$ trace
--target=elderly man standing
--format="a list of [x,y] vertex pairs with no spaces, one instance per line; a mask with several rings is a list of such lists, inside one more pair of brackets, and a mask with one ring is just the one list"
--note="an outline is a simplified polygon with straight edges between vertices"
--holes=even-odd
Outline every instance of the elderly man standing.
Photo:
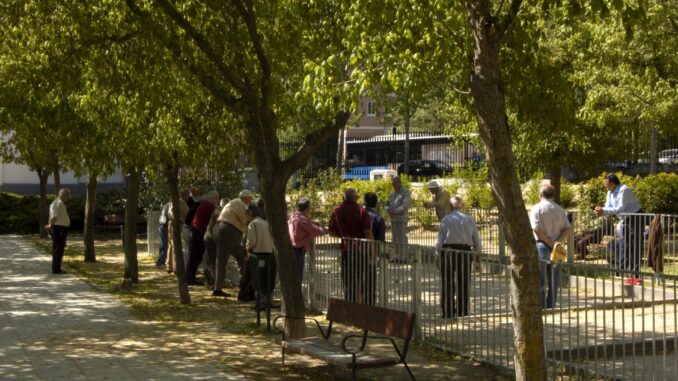
[[187,280],[189,285],[203,285],[196,278],[198,267],[202,261],[205,250],[205,243],[204,238],[211,216],[215,209],[219,201],[219,193],[213,190],[206,194],[203,201],[199,203],[189,227],[190,231],[190,241],[189,257],[187,269]]
[[296,269],[300,282],[303,282],[304,269],[305,263],[305,255],[309,250],[311,241],[313,238],[321,236],[328,233],[327,229],[317,225],[312,222],[309,217],[310,211],[310,200],[302,196],[297,202],[297,211],[288,219],[288,229],[294,253]]
[[[619,216],[619,214],[642,213],[644,212],[638,199],[632,190],[625,185],[621,184],[619,178],[613,173],[608,173],[603,180],[604,185],[608,190],[604,207],[597,206],[595,209],[596,216],[611,215],[617,215],[621,221],[620,231],[623,231],[624,249],[618,256],[617,261],[617,268],[624,270],[639,271],[644,245],[644,225],[642,216]],[[635,278],[626,278],[626,284],[639,284],[641,279]]]
[[389,196],[385,209],[391,218],[392,236],[392,242],[395,244],[397,257],[395,262],[403,263],[407,263],[407,252],[406,248],[408,243],[407,234],[408,210],[411,204],[411,198],[410,191],[402,186],[400,177],[395,177],[391,180],[394,191]]
[[550,255],[556,242],[565,242],[571,231],[571,226],[566,213],[560,206],[553,201],[555,190],[550,184],[544,184],[540,190],[540,202],[533,206],[530,213],[530,220],[531,224],[537,244],[537,251],[540,262],[540,285],[542,304],[542,308],[552,308],[555,306],[560,279],[560,267],[550,262]]
[[[441,222],[436,242],[436,255],[435,264],[441,273],[442,291],[441,296],[442,318],[465,316],[469,315],[470,283],[470,278],[472,257],[469,251],[481,252],[482,248],[478,230],[473,218],[461,212],[464,203],[460,197],[454,196],[451,200],[452,212],[445,216]],[[452,284],[452,274],[456,274],[454,286]],[[454,298],[456,292],[456,303]]]
[[432,195],[432,201],[422,203],[426,207],[432,207],[434,208],[439,222],[452,211],[450,200],[450,194],[445,188],[440,186],[437,181],[433,180],[426,185]]
[[66,204],[70,197],[70,190],[67,188],[62,188],[59,192],[57,197],[51,204],[49,210],[49,222],[46,228],[49,230],[52,237],[52,274],[64,274],[61,268],[62,261],[66,245],[67,235],[70,224],[70,218],[68,214]]
[[344,287],[345,300],[356,302],[361,302],[363,291],[365,287],[366,268],[364,264],[368,262],[370,257],[370,251],[368,246],[354,241],[345,240],[345,238],[365,238],[373,240],[372,227],[372,221],[366,209],[357,204],[357,192],[352,187],[344,190],[344,202],[333,210],[329,222],[329,232],[332,236],[344,238],[341,243],[341,276]]
[[229,295],[222,290],[224,284],[226,268],[227,263],[231,255],[235,256],[242,271],[244,268],[244,259],[243,252],[240,248],[243,235],[247,230],[250,219],[247,210],[253,199],[253,194],[248,190],[244,190],[240,192],[239,197],[230,201],[222,210],[217,220],[218,225],[216,231],[217,250],[216,271],[212,295],[225,297]]

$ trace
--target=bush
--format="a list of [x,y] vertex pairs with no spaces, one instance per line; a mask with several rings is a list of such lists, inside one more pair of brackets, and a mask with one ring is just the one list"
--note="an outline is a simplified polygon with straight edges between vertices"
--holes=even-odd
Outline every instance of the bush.
[[[0,208],[3,212],[0,215],[0,234],[37,234],[39,231],[39,196],[33,195],[22,195],[11,193],[0,193]],[[68,204],[68,212],[71,219],[71,230],[81,231],[83,227],[84,209],[85,197],[77,196],[72,196]],[[54,199],[55,195],[48,195],[47,200],[47,208]]]
[[678,175],[674,174],[663,173],[646,177],[635,182],[634,190],[645,212],[650,213],[678,213]]

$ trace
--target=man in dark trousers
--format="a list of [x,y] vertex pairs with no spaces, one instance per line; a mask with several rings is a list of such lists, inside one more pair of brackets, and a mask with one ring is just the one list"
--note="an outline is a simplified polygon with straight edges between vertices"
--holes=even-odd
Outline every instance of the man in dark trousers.
[[70,190],[67,188],[62,188],[59,192],[57,198],[51,203],[49,211],[49,223],[46,228],[49,230],[52,237],[52,274],[63,274],[61,265],[65,250],[68,230],[70,223],[70,218],[68,214],[66,204],[70,197]]
[[341,262],[341,275],[344,288],[345,300],[355,302],[363,302],[362,292],[365,288],[364,281],[364,275],[367,270],[361,264],[361,260],[370,255],[370,245],[346,239],[352,238],[373,240],[371,219],[366,209],[357,204],[357,194],[354,188],[347,188],[344,192],[344,202],[333,210],[329,222],[329,232],[333,236],[342,238],[341,249],[342,253]]
[[[466,316],[469,314],[470,282],[472,255],[468,252],[472,251],[480,252],[482,248],[478,230],[473,218],[461,212],[464,203],[460,197],[455,196],[451,198],[452,212],[445,216],[441,222],[436,242],[436,254],[435,265],[441,271],[442,293],[441,297],[442,317],[447,318]],[[455,274],[455,281],[452,285],[452,274]]]
[[[386,230],[384,218],[375,210],[378,203],[378,196],[374,193],[366,193],[364,197],[365,207],[371,219],[371,229],[375,241],[381,242],[385,242],[385,230]],[[374,305],[376,301],[376,286],[377,272],[378,250],[379,247],[375,245],[377,250],[371,252],[370,255],[365,264],[367,271],[365,282],[364,300],[366,304]]]

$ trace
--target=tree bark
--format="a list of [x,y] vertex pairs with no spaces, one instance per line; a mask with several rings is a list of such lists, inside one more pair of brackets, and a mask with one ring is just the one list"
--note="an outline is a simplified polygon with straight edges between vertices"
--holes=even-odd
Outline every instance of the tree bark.
[[512,250],[511,261],[511,280],[510,289],[514,329],[515,361],[516,379],[529,381],[546,380],[546,370],[539,286],[539,271],[535,243],[520,188],[513,154],[500,71],[499,51],[502,38],[510,23],[510,17],[515,17],[520,6],[520,0],[513,0],[506,25],[501,25],[491,13],[491,5],[489,0],[467,0],[467,7],[475,41],[475,48],[471,78],[471,94],[474,99],[478,120],[480,136],[487,149],[488,161],[493,193],[498,206],[501,222],[506,228],[506,238]]
[[[274,168],[262,173],[262,193],[265,204],[266,214],[274,241],[278,252],[277,258],[281,292],[283,296],[282,301],[282,311],[284,315],[303,317],[305,313],[305,305],[301,288],[301,283],[294,266],[294,256],[287,226],[287,204],[285,198],[285,189],[286,179],[275,173],[281,173]],[[286,331],[290,337],[299,338],[303,337],[305,324],[303,320],[291,320],[287,319],[285,327]]]
[[559,164],[555,164],[550,168],[549,172],[551,180],[551,184],[554,188],[555,192],[553,198],[556,203],[560,204],[561,187],[562,185],[561,168]]
[[136,168],[130,168],[128,176],[126,198],[127,200],[125,208],[124,241],[125,256],[124,279],[131,279],[133,283],[138,283],[138,264],[136,240],[137,240],[137,229],[138,209],[140,178],[140,171]]
[[341,176],[344,163],[344,158],[345,152],[344,154],[345,142],[345,129],[339,130],[337,139],[338,141],[338,145],[336,157],[335,172]]
[[404,118],[405,137],[404,148],[404,173],[409,174],[410,149],[410,131],[411,113],[411,109],[409,100],[406,100]]
[[[173,218],[172,225],[173,235],[167,238],[172,240],[175,258],[175,272],[177,277],[178,289],[181,304],[190,304],[190,294],[186,280],[182,248],[181,232],[183,228],[183,221],[179,218]],[[179,205],[178,169],[175,165],[169,164],[165,168],[165,173],[172,204],[172,212],[174,216],[181,216]]]
[[60,166],[58,158],[56,151],[52,151],[51,155],[52,157],[52,162],[53,166],[52,168],[55,190],[55,194],[59,194],[58,193],[61,188],[60,173]]
[[94,232],[93,230],[94,226],[96,199],[96,191],[98,182],[96,173],[91,173],[88,178],[85,210],[84,231],[84,245],[85,249],[84,258],[84,262],[96,262],[96,258],[94,242]]
[[48,239],[48,233],[45,227],[49,222],[49,209],[47,201],[47,185],[50,172],[46,169],[36,169],[39,179],[39,193],[40,191],[39,200],[39,230],[40,238],[44,239]]

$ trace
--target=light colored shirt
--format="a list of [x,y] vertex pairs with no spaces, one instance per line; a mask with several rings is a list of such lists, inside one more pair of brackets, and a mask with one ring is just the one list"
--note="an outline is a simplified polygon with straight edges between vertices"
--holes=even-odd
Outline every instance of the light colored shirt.
[[[554,241],[558,239],[563,232],[570,227],[570,223],[567,217],[566,211],[551,199],[543,198],[539,203],[533,206],[530,212],[530,221],[532,229],[538,229],[546,235],[550,240]],[[535,232],[534,234],[535,239],[539,239]]]
[[168,212],[170,208],[171,204],[171,202],[167,202],[169,203],[164,204],[161,211],[159,219],[159,224],[162,225],[166,224],[168,220],[167,215],[168,217]]
[[217,220],[221,222],[227,223],[233,226],[242,232],[243,234],[246,233],[248,226],[248,219],[247,210],[248,206],[241,199],[237,198],[228,202],[228,203],[222,210]]
[[448,191],[442,187],[438,187],[435,195],[433,195],[432,200],[433,207],[435,208],[436,215],[439,221],[440,221],[452,211],[452,207],[450,201],[450,195]]
[[248,226],[247,235],[247,242],[246,247],[249,252],[256,253],[273,253],[273,240],[270,234],[268,222],[264,220],[260,217],[256,217]]
[[291,241],[293,247],[298,248],[304,248],[306,252],[309,250],[310,242],[312,238],[323,235],[328,233],[328,229],[320,227],[312,222],[304,213],[297,211],[288,219],[288,229]]
[[622,213],[637,213],[642,209],[639,201],[632,190],[625,185],[621,184],[616,186],[613,191],[608,191],[605,204],[603,208],[603,215],[616,215]]
[[391,215],[391,220],[394,222],[406,222],[408,215],[408,210],[411,204],[411,196],[410,191],[405,188],[406,187],[401,187],[398,191],[394,191],[389,195],[387,203],[384,209],[388,212],[392,212],[395,214]]
[[68,214],[66,205],[61,199],[57,197],[50,205],[49,214],[50,222],[56,219],[52,225],[67,227],[70,226],[70,218]]
[[[185,200],[184,200],[180,198],[179,201],[179,207],[180,213],[179,220],[181,220],[183,225],[183,221],[187,218],[186,217],[189,211],[189,208]],[[170,207],[169,207],[167,215],[168,221],[174,220],[174,217],[173,206],[170,202]]]
[[215,238],[215,234],[214,229],[216,225],[218,216],[220,215],[221,210],[219,207],[215,207],[215,209],[212,214],[204,236],[205,241],[206,240],[212,240]]
[[436,255],[439,255],[445,244],[459,244],[471,246],[475,252],[481,252],[482,246],[478,230],[475,222],[472,217],[465,214],[458,210],[455,210],[444,217],[441,222],[436,241]]

